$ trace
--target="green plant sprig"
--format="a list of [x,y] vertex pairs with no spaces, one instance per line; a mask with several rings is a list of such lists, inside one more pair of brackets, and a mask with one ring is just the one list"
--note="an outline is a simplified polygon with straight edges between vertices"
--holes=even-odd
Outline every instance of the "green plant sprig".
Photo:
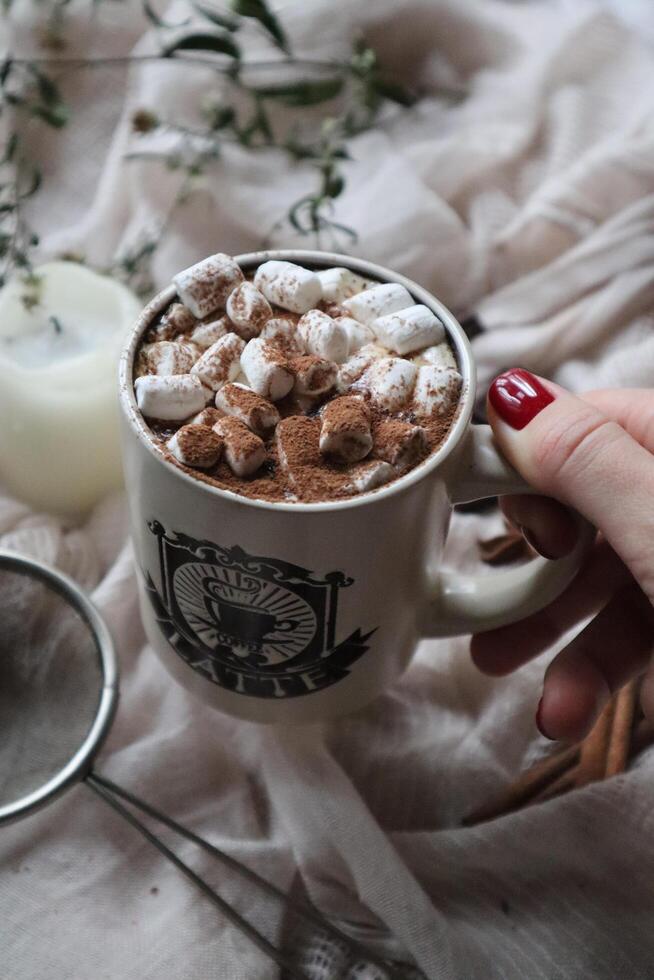
[[[349,144],[356,135],[383,124],[390,103],[400,112],[414,103],[416,95],[385,74],[373,49],[363,40],[357,41],[349,58],[336,61],[295,56],[283,27],[264,0],[231,0],[229,12],[215,9],[207,2],[191,2],[201,26],[189,26],[190,19],[173,25],[159,15],[150,0],[143,0],[143,14],[156,30],[160,43],[159,53],[93,58],[58,56],[8,57],[0,67],[0,115],[11,113],[15,124],[8,142],[14,148],[0,168],[12,163],[19,140],[17,120],[28,117],[55,128],[65,127],[70,114],[58,86],[58,72],[159,62],[210,67],[216,76],[217,90],[198,107],[201,123],[192,127],[174,119],[163,119],[146,109],[138,109],[132,116],[132,131],[143,143],[127,152],[125,161],[144,160],[180,173],[179,184],[169,211],[155,231],[144,232],[132,246],[118,255],[108,270],[144,294],[152,289],[151,261],[177,211],[198,185],[198,181],[220,164],[223,147],[236,144],[251,152],[281,149],[293,163],[307,167],[315,174],[315,188],[289,204],[285,214],[273,223],[268,238],[285,227],[297,234],[313,237],[317,245],[346,246],[357,239],[356,231],[334,219],[335,203],[346,188],[346,170],[351,158]],[[20,202],[38,190],[38,174],[34,168],[36,187],[18,190],[18,170],[30,170],[24,151],[13,183],[7,178],[0,201],[0,255],[5,261],[5,275],[15,268],[30,276],[30,249],[38,242],[21,217]],[[279,57],[254,61],[243,58],[239,34],[246,23],[255,25],[279,52]],[[51,0],[50,29],[55,21],[63,45],[67,0]],[[150,149],[148,137],[157,132],[175,135],[174,146],[167,150]],[[4,229],[5,221],[12,224],[11,231]],[[10,9],[12,0],[1,0]]]
[[41,183],[40,173],[36,169],[31,169],[21,154],[19,136],[15,133],[8,138],[0,164],[0,288],[14,270],[19,272],[24,286],[23,301],[28,310],[38,303],[38,280],[32,271],[31,256],[32,251],[38,244],[38,237],[25,219],[23,204],[36,193]]

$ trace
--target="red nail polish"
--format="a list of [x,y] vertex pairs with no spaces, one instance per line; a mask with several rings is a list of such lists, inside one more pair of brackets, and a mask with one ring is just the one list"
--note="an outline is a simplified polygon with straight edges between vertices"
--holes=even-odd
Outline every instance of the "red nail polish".
[[540,701],[539,701],[535,717],[535,722],[538,729],[541,735],[550,740],[554,740],[552,738],[544,729],[542,722],[543,698],[541,697]]
[[489,389],[489,401],[502,420],[517,430],[521,430],[544,408],[554,400],[554,396],[548,391],[534,375],[524,369],[516,368],[499,375],[492,383]]

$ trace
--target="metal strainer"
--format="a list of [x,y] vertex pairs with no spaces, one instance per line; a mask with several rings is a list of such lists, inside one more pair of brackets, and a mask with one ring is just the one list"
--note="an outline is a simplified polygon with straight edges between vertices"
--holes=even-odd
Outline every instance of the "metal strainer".
[[237,928],[284,971],[284,977],[309,980],[290,954],[277,948],[141,821],[138,811],[208,852],[214,859],[281,902],[288,909],[355,955],[378,967],[386,977],[400,978],[406,974],[322,917],[310,904],[289,896],[244,865],[149,804],[93,770],[93,763],[110,729],[118,701],[118,668],[111,637],[100,615],[81,589],[68,577],[33,560],[0,549],[0,594],[4,598],[0,630],[0,825],[21,819],[51,802],[78,782],[83,782],[94,794],[117,812],[177,868]]

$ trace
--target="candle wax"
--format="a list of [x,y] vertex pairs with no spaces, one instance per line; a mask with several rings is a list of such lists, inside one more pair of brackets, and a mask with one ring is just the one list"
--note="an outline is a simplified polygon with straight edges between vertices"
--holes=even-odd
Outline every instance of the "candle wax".
[[18,278],[0,290],[0,479],[7,491],[39,509],[72,517],[83,516],[108,490],[120,486],[121,476],[117,419],[117,363],[121,347],[128,330],[138,315],[140,303],[124,286],[75,263],[53,262],[34,270],[40,280],[38,304],[27,310],[21,299],[25,288]]

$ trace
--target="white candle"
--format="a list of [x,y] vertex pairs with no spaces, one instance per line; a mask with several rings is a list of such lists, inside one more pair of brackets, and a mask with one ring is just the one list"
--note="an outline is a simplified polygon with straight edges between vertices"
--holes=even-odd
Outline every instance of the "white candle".
[[121,345],[140,308],[139,301],[125,286],[71,262],[52,262],[35,270],[41,281],[38,305],[28,311],[22,302],[25,286],[15,278],[0,290],[0,481],[10,493],[39,509],[73,518],[85,514],[106,492],[122,484],[117,424],[117,366]]

